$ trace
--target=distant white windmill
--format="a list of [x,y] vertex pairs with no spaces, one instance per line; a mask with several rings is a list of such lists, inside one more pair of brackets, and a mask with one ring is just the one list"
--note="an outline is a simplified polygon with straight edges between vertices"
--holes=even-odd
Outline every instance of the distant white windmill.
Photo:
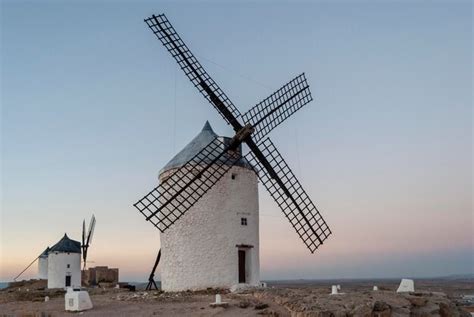
[[48,288],[81,287],[81,252],[83,260],[83,270],[85,270],[87,261],[87,252],[91,243],[96,222],[95,216],[92,215],[88,231],[86,236],[86,229],[85,220],[83,221],[82,238],[82,244],[78,241],[70,239],[66,233],[52,248],[48,247],[38,256],[19,274],[13,279],[15,281],[38,260],[38,277],[41,279],[48,279]]

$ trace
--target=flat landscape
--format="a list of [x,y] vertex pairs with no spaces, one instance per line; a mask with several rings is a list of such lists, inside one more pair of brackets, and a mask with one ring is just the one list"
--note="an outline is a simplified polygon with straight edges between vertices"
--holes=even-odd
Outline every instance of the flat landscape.
[[[462,299],[464,295],[474,295],[474,278],[453,278],[451,279],[431,279],[415,280],[416,293],[396,294],[399,280],[320,280],[316,281],[300,280],[268,282],[268,288],[247,290],[236,293],[220,290],[211,290],[195,292],[164,293],[160,291],[146,291],[140,290],[133,292],[121,289],[89,289],[94,309],[80,313],[85,316],[260,316],[422,316],[470,316],[469,312],[474,310]],[[0,290],[0,316],[70,316],[72,314],[64,311],[64,292],[51,290],[35,290],[33,284],[26,284],[22,287]],[[228,303],[227,307],[211,308],[210,303],[214,302],[216,293],[222,294],[222,300]],[[343,295],[329,295],[332,284],[340,284]],[[379,287],[378,291],[371,290],[375,284]],[[45,303],[44,296],[49,296],[50,300]]]

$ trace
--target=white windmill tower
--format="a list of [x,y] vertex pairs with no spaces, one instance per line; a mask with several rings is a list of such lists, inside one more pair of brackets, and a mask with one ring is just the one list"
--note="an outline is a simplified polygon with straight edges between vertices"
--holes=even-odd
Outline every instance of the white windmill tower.
[[[228,288],[237,283],[259,284],[259,228],[257,175],[253,169],[246,160],[241,158],[236,162],[205,196],[189,209],[185,215],[174,225],[160,235],[161,245],[161,277],[162,289],[168,291],[176,291],[190,289],[200,289],[209,287]],[[159,179],[161,184],[171,174],[185,164],[211,142],[217,138],[221,150],[229,143],[230,138],[218,137],[207,121],[201,132],[160,171]],[[227,170],[227,166],[223,167],[217,164],[214,168]],[[236,155],[240,155],[240,149],[238,149]]]
[[81,243],[71,239],[65,233],[63,237],[58,243],[51,247],[48,253],[48,281],[47,288],[81,287]]
[[50,248],[48,247],[39,255],[38,260],[38,278],[41,279],[47,279],[48,277],[48,254],[50,250]]

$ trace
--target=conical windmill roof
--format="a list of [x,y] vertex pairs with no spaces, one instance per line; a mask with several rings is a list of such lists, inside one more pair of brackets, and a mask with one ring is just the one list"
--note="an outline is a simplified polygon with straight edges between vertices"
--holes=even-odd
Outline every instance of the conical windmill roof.
[[65,234],[61,240],[52,247],[50,248],[49,252],[58,252],[77,253],[81,253],[81,243],[77,241],[71,239]]
[[48,256],[48,254],[50,250],[49,246],[38,256],[42,258],[47,258]]
[[[161,173],[173,169],[178,168],[184,165],[211,142],[217,137],[219,137],[213,130],[211,126],[207,120],[204,126],[198,135],[170,160],[160,172]],[[248,168],[252,168],[245,158],[241,157],[235,165]],[[222,149],[224,149],[224,143],[229,141],[231,138],[223,137],[219,139],[223,145]]]

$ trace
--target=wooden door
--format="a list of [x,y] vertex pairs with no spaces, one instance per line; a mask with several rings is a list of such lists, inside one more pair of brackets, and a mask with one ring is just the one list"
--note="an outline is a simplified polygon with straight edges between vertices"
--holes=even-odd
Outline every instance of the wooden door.
[[238,250],[238,258],[239,276],[239,283],[246,283],[246,281],[245,274],[246,276],[245,267],[246,260],[245,258],[246,254],[245,250]]

